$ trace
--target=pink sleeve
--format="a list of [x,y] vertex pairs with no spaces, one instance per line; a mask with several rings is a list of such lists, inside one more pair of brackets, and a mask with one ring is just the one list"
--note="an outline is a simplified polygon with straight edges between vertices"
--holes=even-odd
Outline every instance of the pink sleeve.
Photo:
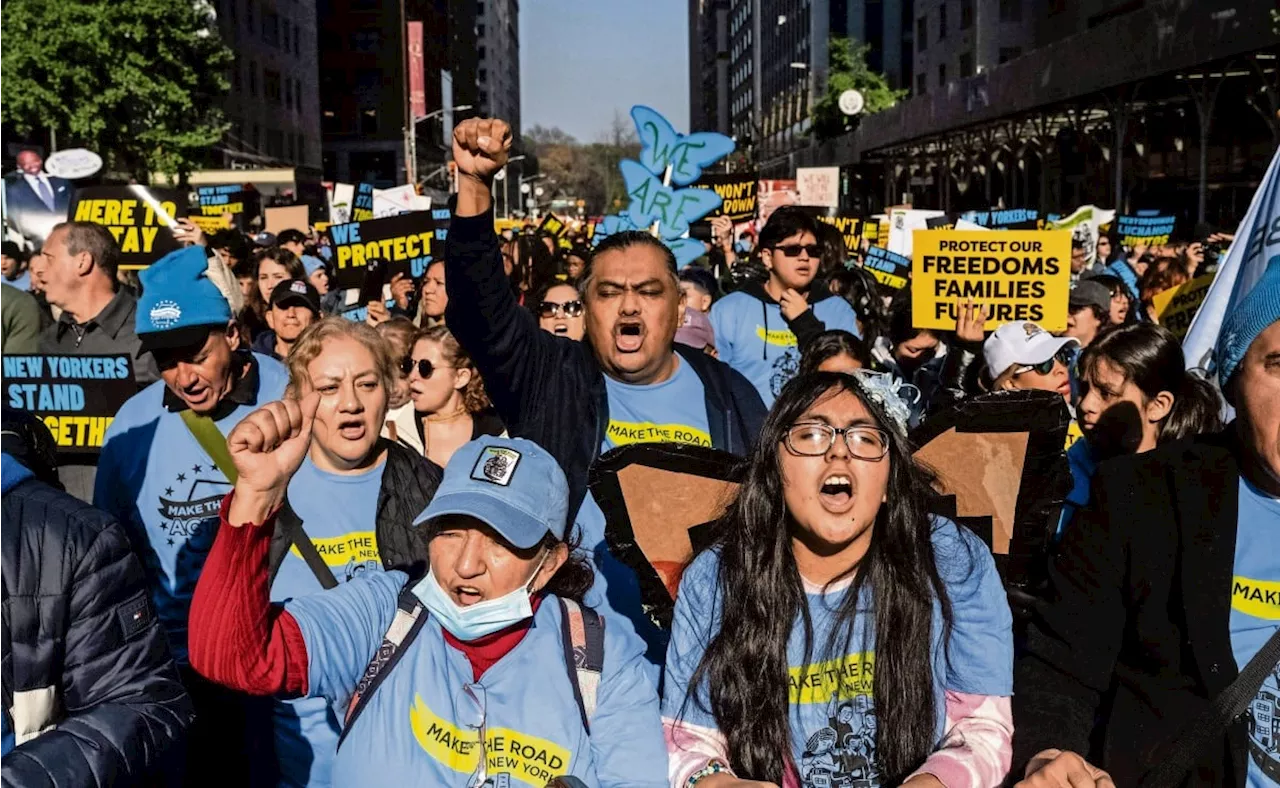
[[664,716],[663,725],[669,760],[669,775],[671,788],[683,788],[691,776],[706,767],[713,759],[728,763],[727,741],[718,729],[699,726],[684,720],[674,720]]
[[1011,766],[1013,725],[1010,697],[969,694],[946,690],[946,734],[936,750],[913,775],[926,774],[934,776],[948,788],[987,788],[1001,785]]

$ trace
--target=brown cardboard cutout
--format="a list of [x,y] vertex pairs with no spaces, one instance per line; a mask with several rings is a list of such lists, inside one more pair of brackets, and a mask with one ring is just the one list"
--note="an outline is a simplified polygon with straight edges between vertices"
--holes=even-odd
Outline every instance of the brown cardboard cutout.
[[937,437],[916,452],[914,457],[938,472],[938,488],[940,492],[955,496],[957,514],[962,517],[992,516],[992,553],[1007,556],[1012,538],[1017,500],[1029,437],[1028,432],[992,433],[960,433],[953,427]]

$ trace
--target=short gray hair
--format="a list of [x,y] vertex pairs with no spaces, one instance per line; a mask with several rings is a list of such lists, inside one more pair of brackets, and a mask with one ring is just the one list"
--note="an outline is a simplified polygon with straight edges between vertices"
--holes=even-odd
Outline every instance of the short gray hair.
[[57,224],[51,232],[55,232],[60,229],[66,229],[65,244],[69,254],[76,255],[88,252],[96,265],[100,268],[114,281],[117,276],[120,257],[120,251],[113,235],[105,226],[91,222],[77,221],[68,221]]

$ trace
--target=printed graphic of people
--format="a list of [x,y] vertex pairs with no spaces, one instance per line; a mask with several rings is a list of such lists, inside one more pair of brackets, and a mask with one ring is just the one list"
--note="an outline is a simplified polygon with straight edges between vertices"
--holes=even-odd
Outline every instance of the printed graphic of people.
[[770,388],[775,398],[780,395],[782,388],[794,377],[798,374],[800,357],[796,348],[791,347],[774,360],[772,372],[770,378]]
[[1280,783],[1280,665],[1277,665],[1262,685],[1250,706],[1247,714],[1248,734],[1248,747],[1251,759],[1270,780]]
[[828,724],[811,735],[806,744],[801,763],[801,778],[804,788],[870,788],[878,783],[879,773],[875,766],[875,742],[877,722],[870,696],[860,695],[851,699],[835,697],[829,703],[827,712]]

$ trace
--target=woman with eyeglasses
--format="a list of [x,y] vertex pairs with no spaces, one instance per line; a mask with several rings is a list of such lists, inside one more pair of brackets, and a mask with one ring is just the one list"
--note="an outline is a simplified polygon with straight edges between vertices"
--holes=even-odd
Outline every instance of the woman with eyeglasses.
[[438,326],[421,332],[413,344],[411,354],[402,361],[402,369],[408,377],[410,398],[414,406],[418,436],[427,459],[441,468],[445,467],[453,454],[460,446],[483,435],[500,435],[505,433],[505,428],[491,406],[481,378],[472,361],[446,327]]
[[[302,333],[287,359],[290,377],[286,397],[314,396],[318,400],[305,455],[290,479],[265,558],[263,581],[272,601],[282,603],[312,595],[371,573],[397,568],[412,572],[426,566],[413,521],[431,499],[441,479],[440,470],[404,447],[379,435],[397,382],[389,343],[372,328],[337,316],[314,322]],[[274,703],[274,747],[281,785],[327,785],[341,725],[323,699],[314,698]]]
[[533,300],[533,310],[541,328],[549,333],[578,341],[582,339],[585,333],[584,305],[577,288],[574,284],[553,282],[543,287]]
[[905,435],[906,408],[885,376],[820,372],[799,376],[785,387],[766,420],[736,496],[714,528],[712,544],[685,570],[677,597],[667,658],[662,713],[667,735],[671,786],[706,788],[761,784],[779,786],[998,786],[1008,769],[1011,753],[1012,634],[1010,610],[989,550],[970,532],[930,513],[932,475],[913,460]]

